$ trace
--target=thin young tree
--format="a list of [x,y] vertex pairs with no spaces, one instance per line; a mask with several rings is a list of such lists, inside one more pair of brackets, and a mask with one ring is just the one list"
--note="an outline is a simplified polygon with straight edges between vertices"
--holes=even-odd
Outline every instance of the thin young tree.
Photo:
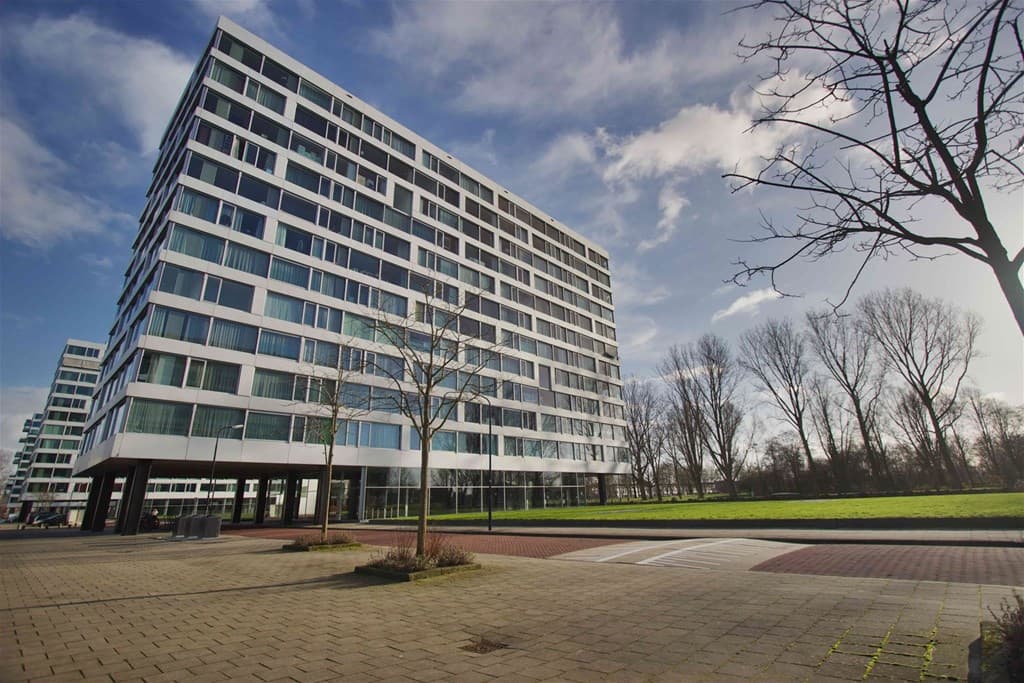
[[818,476],[810,445],[807,388],[811,370],[804,335],[788,320],[770,320],[744,333],[740,339],[740,364],[753,378],[762,391],[768,394],[778,410],[795,431],[806,461],[811,494],[818,494]]
[[874,340],[864,326],[856,324],[850,316],[838,316],[831,312],[812,312],[807,313],[806,319],[811,345],[819,361],[845,395],[856,422],[863,450],[875,487],[888,490],[893,485],[879,423],[883,412],[881,397],[885,386],[883,369]]
[[[751,241],[780,241],[794,244],[781,259],[763,265],[740,260],[737,281],[767,273],[775,286],[776,271],[797,260],[818,259],[853,246],[867,260],[903,251],[918,259],[956,252],[986,265],[992,272],[1024,335],[1024,287],[1019,276],[1024,263],[1019,212],[998,220],[991,208],[996,191],[1017,191],[1024,182],[1024,48],[1020,0],[853,2],[846,0],[759,0],[744,7],[775,26],[763,39],[741,42],[742,57],[772,65],[757,90],[764,108],[752,126],[783,140],[758,173],[739,171],[725,175],[737,181],[735,190],[758,186],[792,190],[810,199],[786,226],[765,219],[765,234]],[[863,271],[863,265],[852,279],[851,288]],[[936,217],[922,218],[926,209]]]
[[898,374],[917,398],[925,415],[940,465],[945,468],[951,484],[962,489],[964,478],[970,475],[959,468],[947,437],[949,430],[959,415],[958,392],[976,352],[975,345],[981,323],[973,314],[961,312],[940,300],[927,298],[911,289],[899,289],[870,294],[859,302],[858,311],[861,321],[878,345],[890,368]]
[[335,449],[338,432],[346,427],[348,422],[370,411],[370,386],[351,381],[366,369],[365,352],[356,348],[341,346],[337,348],[325,346],[328,351],[318,358],[319,362],[311,366],[309,376],[297,378],[305,390],[304,403],[309,404],[311,412],[306,423],[306,441],[318,443],[324,448],[325,471],[317,486],[323,487],[318,502],[317,518],[320,523],[320,543],[326,543],[329,525],[330,490],[332,480]]
[[497,380],[478,374],[495,355],[494,326],[484,331],[485,324],[464,314],[480,304],[478,295],[467,294],[465,303],[461,305],[449,301],[444,283],[428,280],[421,286],[421,299],[415,302],[411,314],[400,319],[382,312],[378,316],[374,326],[377,341],[392,346],[401,362],[379,368],[379,374],[390,379],[395,389],[388,399],[394,409],[408,420],[419,440],[420,462],[420,494],[417,527],[416,555],[422,558],[426,554],[427,523],[429,508],[431,441],[455,413],[459,403],[468,401],[482,394],[496,395]]
[[829,463],[836,489],[840,493],[851,489],[852,464],[853,440],[849,417],[842,408],[840,400],[830,383],[821,375],[816,375],[810,383],[810,405],[809,410],[819,443]]

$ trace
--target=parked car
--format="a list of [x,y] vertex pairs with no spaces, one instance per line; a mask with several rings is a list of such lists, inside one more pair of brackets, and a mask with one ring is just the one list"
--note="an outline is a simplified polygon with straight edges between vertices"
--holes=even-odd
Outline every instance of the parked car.
[[66,514],[58,512],[43,512],[35,515],[29,523],[32,526],[40,526],[46,528],[53,526],[61,527],[67,525],[67,518]]

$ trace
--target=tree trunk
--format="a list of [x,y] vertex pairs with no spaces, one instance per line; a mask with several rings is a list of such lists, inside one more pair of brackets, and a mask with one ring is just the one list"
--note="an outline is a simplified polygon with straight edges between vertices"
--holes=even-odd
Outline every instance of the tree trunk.
[[429,441],[421,435],[420,442],[421,449],[420,492],[419,517],[417,527],[417,544],[416,553],[417,557],[423,557],[425,553],[427,530],[427,518],[429,507],[428,503],[429,487],[428,469],[429,453]]
[[[325,544],[327,539],[329,520],[330,494],[334,449],[334,440],[333,437],[328,451],[326,464],[327,468],[326,484],[327,484],[326,490],[321,494],[321,507],[319,512],[322,522],[320,543]],[[324,479],[322,476],[320,484],[324,484]]]
[[817,470],[812,455],[808,440],[802,428],[799,431],[799,436],[808,466],[808,476],[810,484],[810,492],[812,496],[817,497],[819,493]]
[[1000,243],[997,249],[986,249],[989,259],[989,264],[995,275],[1000,287],[1017,323],[1022,335],[1024,335],[1024,287],[1018,274],[1018,269],[1009,260],[1004,247]]

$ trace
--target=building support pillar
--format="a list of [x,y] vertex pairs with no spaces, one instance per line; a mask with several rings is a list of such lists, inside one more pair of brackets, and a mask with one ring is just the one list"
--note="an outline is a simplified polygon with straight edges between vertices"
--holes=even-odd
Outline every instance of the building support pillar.
[[80,529],[82,531],[87,531],[91,530],[93,523],[93,518],[96,513],[98,498],[102,484],[103,474],[92,476]]
[[[94,479],[92,486],[98,489],[95,506],[91,519],[91,524],[89,528],[84,530],[96,532],[103,532],[105,528],[107,515],[109,509],[116,477],[116,473],[112,472],[106,472],[100,477]],[[98,485],[96,479],[100,479]]]
[[359,469],[360,473],[358,485],[358,501],[355,512],[354,517],[357,521],[362,522],[366,520],[365,507],[368,468],[364,466]]
[[268,477],[260,477],[258,480],[255,512],[254,519],[255,524],[260,525],[264,524],[265,520],[269,495],[270,481]]
[[606,505],[608,501],[607,482],[607,474],[597,474],[599,505]]
[[140,461],[133,469],[130,477],[131,483],[128,494],[127,504],[125,508],[124,521],[121,531],[121,535],[137,535],[140,524],[149,476],[151,471],[152,461]]
[[121,490],[121,495],[117,509],[114,532],[120,534],[124,531],[129,500],[134,480],[134,476],[135,466],[130,466],[125,474]]
[[234,525],[240,523],[241,519],[242,509],[244,502],[244,497],[246,486],[246,478],[240,478],[236,480],[236,486],[231,521]]
[[289,526],[293,524],[295,519],[295,511],[297,499],[296,490],[300,481],[298,475],[293,472],[289,472],[285,479],[284,503],[282,513],[282,524]]

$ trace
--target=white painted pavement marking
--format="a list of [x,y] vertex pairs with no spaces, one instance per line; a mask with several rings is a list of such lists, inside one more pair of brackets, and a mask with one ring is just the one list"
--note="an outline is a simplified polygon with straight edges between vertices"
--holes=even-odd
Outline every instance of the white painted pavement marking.
[[745,540],[741,539],[730,538],[728,539],[723,539],[677,549],[648,558],[637,563],[641,565],[652,564],[663,558],[680,554],[686,552],[714,545],[730,543]]
[[655,545],[650,545],[638,547],[634,547],[625,551],[602,557],[594,561],[598,562],[606,562],[621,557],[639,552],[665,546],[663,542]]

